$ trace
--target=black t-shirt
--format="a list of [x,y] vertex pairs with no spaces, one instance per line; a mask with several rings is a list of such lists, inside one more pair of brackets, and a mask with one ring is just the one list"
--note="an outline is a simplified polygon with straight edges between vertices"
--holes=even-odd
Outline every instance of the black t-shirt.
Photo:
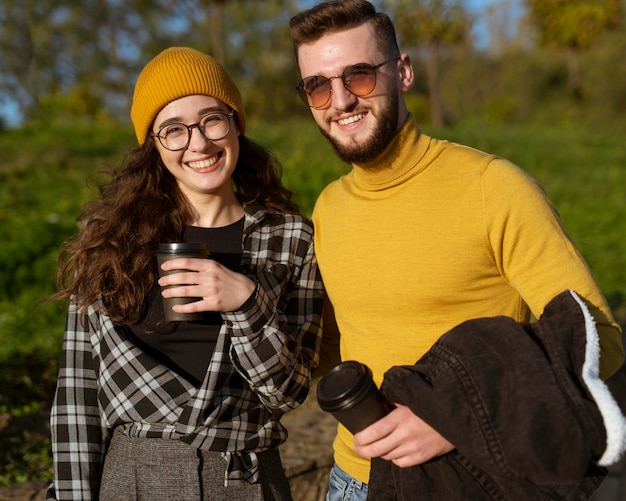
[[[139,324],[130,326],[130,336],[133,342],[162,363],[184,376],[197,386],[203,381],[222,323],[221,315],[216,312],[205,312],[201,321],[164,323],[160,289],[156,284],[146,299],[147,304],[146,315]],[[206,242],[211,258],[234,271],[239,271],[242,251],[243,218],[230,226],[215,228],[206,228],[186,226],[183,232],[182,240],[188,242]]]

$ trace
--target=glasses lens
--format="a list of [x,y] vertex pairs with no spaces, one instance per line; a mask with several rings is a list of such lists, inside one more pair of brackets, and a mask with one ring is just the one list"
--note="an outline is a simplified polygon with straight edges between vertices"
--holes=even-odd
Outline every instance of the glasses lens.
[[312,107],[321,107],[325,105],[330,98],[331,94],[330,80],[325,77],[316,75],[307,78],[303,80],[299,89],[302,98],[305,103]]
[[213,140],[218,140],[223,138],[228,134],[230,126],[229,116],[221,113],[212,113],[214,114],[205,115],[198,124],[199,128],[206,139]]
[[376,69],[372,66],[368,64],[359,64],[347,68],[344,72],[343,77],[343,81],[346,88],[353,94],[360,97],[369,94],[376,87]]
[[182,149],[186,146],[189,139],[189,130],[185,124],[179,123],[173,123],[161,129],[158,135],[159,139],[164,147],[172,151]]

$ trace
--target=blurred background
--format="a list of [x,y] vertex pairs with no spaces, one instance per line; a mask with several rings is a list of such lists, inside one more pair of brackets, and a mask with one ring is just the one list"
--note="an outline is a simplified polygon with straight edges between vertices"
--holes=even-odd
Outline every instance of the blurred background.
[[[293,87],[299,79],[293,61],[288,32],[288,19],[296,12],[315,3],[311,0],[78,0],[63,2],[57,0],[5,0],[0,7],[0,116],[5,127],[19,126],[39,119],[40,124],[57,124],[77,118],[126,122],[135,78],[144,63],[165,47],[184,43],[210,53],[227,66],[243,89],[248,112],[272,120],[307,113],[297,102]],[[533,120],[555,122],[582,121],[600,126],[623,120],[626,100],[626,65],[625,58],[624,0],[373,0],[376,5],[391,14],[397,24],[401,46],[412,55],[417,69],[417,84],[410,95],[420,118],[436,126],[453,124],[471,117],[481,117],[492,123],[509,123]]]
[[[309,0],[4,0],[0,5],[0,487],[30,480],[47,481],[52,477],[47,422],[63,334],[65,304],[45,301],[53,293],[58,247],[73,234],[83,203],[96,196],[102,171],[120,165],[124,152],[136,142],[128,115],[133,87],[141,67],[166,46],[188,45],[209,53],[225,64],[242,91],[249,123],[247,134],[270,148],[281,162],[284,180],[307,215],[322,187],[347,171],[320,135],[294,89],[300,79],[289,40],[288,21],[293,14],[317,2]],[[626,324],[626,27],[626,0],[374,0],[396,22],[401,49],[412,56],[417,82],[406,98],[424,132],[504,156],[528,171],[543,185],[598,280],[620,324]]]

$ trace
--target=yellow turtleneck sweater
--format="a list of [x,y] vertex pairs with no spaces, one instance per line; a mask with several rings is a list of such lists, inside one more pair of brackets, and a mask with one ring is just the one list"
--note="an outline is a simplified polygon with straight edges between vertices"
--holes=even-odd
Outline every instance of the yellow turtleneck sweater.
[[[529,322],[531,312],[538,319],[549,300],[569,288],[585,299],[598,325],[602,349],[601,372],[605,378],[617,370],[624,358],[620,331],[589,269],[568,237],[556,212],[539,185],[524,172],[506,160],[473,149],[421,135],[411,115],[386,151],[372,165],[354,165],[351,172],[329,185],[319,197],[313,214],[316,252],[321,273],[334,310],[340,337],[341,360],[357,360],[370,366],[379,386],[386,370],[395,365],[414,364],[446,331],[466,320],[503,314],[521,322]],[[364,483],[369,480],[369,461],[354,454],[352,436],[341,424],[334,443],[335,459],[340,468]]]

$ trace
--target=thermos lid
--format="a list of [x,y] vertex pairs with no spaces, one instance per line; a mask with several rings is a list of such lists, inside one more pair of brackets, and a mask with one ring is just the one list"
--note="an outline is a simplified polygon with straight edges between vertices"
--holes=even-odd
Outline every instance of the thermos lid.
[[374,385],[371,370],[364,364],[354,361],[347,361],[338,365],[329,371],[320,381],[317,386],[317,399],[320,406],[324,411],[331,412],[348,409],[359,403],[367,394]]

